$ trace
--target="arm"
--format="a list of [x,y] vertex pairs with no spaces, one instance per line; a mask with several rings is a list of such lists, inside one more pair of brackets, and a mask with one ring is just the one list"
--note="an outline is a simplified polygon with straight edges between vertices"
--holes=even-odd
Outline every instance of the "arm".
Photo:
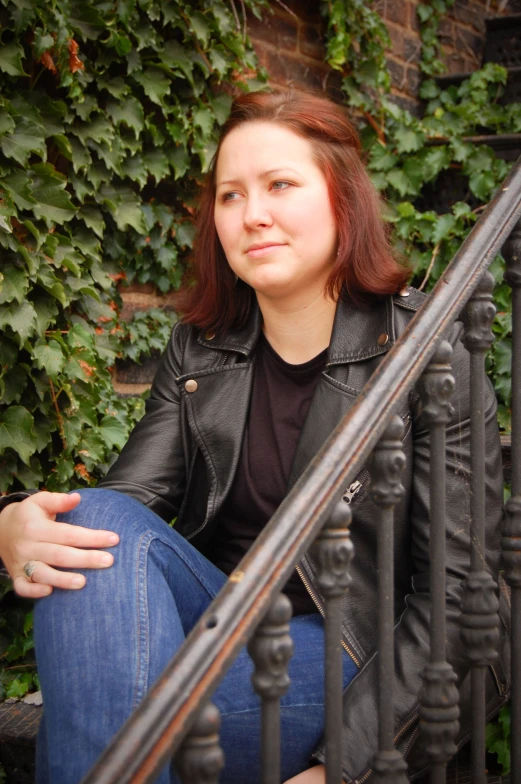
[[181,397],[175,380],[181,373],[183,347],[182,334],[187,328],[178,323],[173,329],[171,338],[153,382],[150,396],[146,403],[145,415],[133,430],[120,455],[105,477],[98,483],[98,487],[116,490],[132,496],[146,505],[168,522],[177,516],[184,492],[186,468],[181,435]]

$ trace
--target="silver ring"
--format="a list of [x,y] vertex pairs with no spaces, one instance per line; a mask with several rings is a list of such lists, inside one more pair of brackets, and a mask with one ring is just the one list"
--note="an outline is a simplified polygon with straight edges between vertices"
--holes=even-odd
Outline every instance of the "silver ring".
[[37,561],[30,560],[24,564],[23,569],[24,573],[25,573],[29,580],[34,581],[32,576],[34,572],[37,565]]

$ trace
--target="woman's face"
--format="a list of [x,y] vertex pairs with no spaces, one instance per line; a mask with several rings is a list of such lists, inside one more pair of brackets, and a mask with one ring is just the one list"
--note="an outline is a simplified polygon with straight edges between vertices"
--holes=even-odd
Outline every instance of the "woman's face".
[[269,122],[249,122],[235,129],[226,137],[221,147],[216,168],[216,196],[214,213],[216,229],[229,264],[236,275],[255,289],[259,297],[274,298],[297,298],[321,295],[330,273],[337,246],[337,232],[325,178],[314,159],[311,143],[282,126]]

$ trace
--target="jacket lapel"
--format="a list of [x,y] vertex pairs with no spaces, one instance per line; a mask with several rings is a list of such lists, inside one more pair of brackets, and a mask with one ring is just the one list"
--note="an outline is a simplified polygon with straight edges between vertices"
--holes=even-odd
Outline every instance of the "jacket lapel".
[[341,419],[353,405],[358,395],[381,358],[391,347],[395,340],[395,330],[392,298],[388,297],[370,308],[363,310],[357,309],[347,300],[340,300],[337,307],[331,342],[328,352],[327,366],[318,383],[301,433],[288,483],[288,490],[292,487]]

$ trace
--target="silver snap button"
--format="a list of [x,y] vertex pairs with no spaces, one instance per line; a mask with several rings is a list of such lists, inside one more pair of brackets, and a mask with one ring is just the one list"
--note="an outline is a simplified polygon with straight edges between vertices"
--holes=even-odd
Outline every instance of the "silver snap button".
[[383,346],[386,345],[389,340],[389,336],[385,333],[382,333],[378,338],[377,342],[379,346]]
[[406,297],[410,296],[410,293],[406,287],[399,291],[399,295],[402,297]]
[[211,341],[215,338],[216,334],[214,331],[210,330],[205,333],[205,338],[207,341]]
[[185,382],[185,390],[190,393],[192,393],[196,391],[198,387],[197,383],[194,379],[190,379]]

